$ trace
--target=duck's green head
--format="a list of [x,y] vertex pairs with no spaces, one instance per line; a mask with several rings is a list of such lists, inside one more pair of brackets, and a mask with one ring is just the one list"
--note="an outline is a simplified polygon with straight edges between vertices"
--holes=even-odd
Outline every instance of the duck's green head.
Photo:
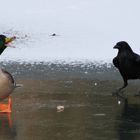
[[0,35],[0,54],[8,47],[7,44],[8,44],[14,40],[15,40],[16,37],[13,37],[9,38],[4,35]]

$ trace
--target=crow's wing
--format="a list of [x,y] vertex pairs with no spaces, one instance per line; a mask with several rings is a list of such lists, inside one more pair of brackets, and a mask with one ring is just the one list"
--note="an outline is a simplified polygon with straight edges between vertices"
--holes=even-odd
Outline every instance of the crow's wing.
[[118,68],[119,66],[119,62],[117,57],[116,56],[113,60],[113,64],[116,65],[114,66]]
[[135,53],[134,54],[136,64],[140,66],[140,55],[139,55]]

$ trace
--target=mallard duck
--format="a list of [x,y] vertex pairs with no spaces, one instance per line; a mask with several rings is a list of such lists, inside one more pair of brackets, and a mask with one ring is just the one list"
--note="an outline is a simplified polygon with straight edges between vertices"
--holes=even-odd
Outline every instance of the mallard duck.
[[7,48],[9,43],[16,39],[16,37],[14,36],[10,38],[9,38],[4,35],[0,35],[0,56],[6,48]]
[[[5,70],[1,69],[0,70],[0,101],[4,100],[4,99],[8,98],[8,104],[6,104],[0,103],[0,112],[11,112],[11,107],[12,101],[10,95],[15,88],[19,86],[19,85],[16,84],[14,80],[14,79],[10,73]],[[0,35],[0,53],[1,55],[3,51],[7,48],[9,43],[13,41],[16,38],[14,37],[8,38],[4,35]]]

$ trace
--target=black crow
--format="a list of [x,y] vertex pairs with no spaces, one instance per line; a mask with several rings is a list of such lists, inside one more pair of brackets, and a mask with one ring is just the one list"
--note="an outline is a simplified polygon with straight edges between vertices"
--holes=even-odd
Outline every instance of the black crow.
[[114,49],[118,49],[118,53],[116,57],[113,60],[113,64],[114,64],[116,68],[118,68],[119,71],[123,79],[124,83],[124,85],[118,89],[115,93],[118,95],[120,94],[118,93],[128,85],[128,82],[126,82],[130,79],[140,79],[140,55],[137,54],[133,52],[133,51],[127,42],[123,41],[121,41],[117,43],[114,47]]

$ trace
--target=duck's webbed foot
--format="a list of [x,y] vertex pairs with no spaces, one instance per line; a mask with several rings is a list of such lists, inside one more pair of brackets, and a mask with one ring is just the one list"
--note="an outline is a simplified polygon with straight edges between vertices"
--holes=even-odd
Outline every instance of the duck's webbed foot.
[[0,103],[0,112],[5,113],[10,113],[11,112],[12,100],[10,96],[8,98],[8,104],[2,103]]

